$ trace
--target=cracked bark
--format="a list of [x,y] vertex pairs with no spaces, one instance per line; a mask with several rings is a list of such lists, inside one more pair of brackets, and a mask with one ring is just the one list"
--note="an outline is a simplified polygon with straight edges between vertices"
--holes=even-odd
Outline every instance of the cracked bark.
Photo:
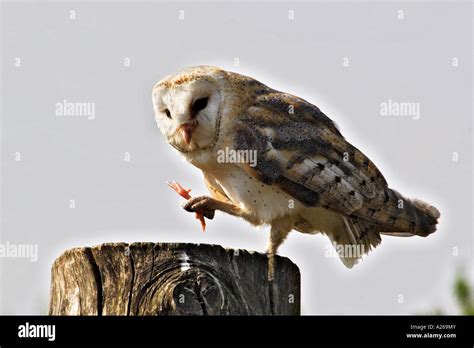
[[178,243],[107,243],[95,247],[76,248],[65,251],[54,263],[52,267],[49,314],[54,315],[300,315],[300,274],[296,265],[286,258],[277,256],[275,278],[272,283],[267,280],[267,258],[265,254],[253,253],[243,250],[226,249],[216,245],[201,245]]

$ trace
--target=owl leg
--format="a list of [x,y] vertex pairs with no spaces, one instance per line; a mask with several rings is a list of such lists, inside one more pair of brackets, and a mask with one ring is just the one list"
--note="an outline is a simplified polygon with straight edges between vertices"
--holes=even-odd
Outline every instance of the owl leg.
[[218,200],[214,198],[207,196],[200,196],[192,198],[185,202],[183,207],[186,211],[193,212],[201,212],[207,217],[211,216],[210,219],[214,216],[214,212],[218,210],[237,217],[242,217],[248,221],[253,222],[253,217],[246,211],[237,205],[227,202]]
[[273,281],[275,273],[275,256],[279,247],[284,241],[288,235],[291,230],[291,224],[289,219],[278,219],[280,220],[273,221],[271,225],[270,235],[267,248],[268,266],[268,270],[267,277],[268,281]]

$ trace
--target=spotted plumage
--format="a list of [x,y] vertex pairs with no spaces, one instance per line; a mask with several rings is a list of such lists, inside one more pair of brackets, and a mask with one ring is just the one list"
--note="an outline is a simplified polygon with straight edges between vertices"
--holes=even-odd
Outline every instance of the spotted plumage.
[[[397,236],[427,236],[435,231],[439,213],[436,208],[420,200],[407,198],[389,188],[384,177],[370,159],[345,139],[333,121],[314,105],[298,97],[275,90],[251,78],[212,67],[203,66],[190,68],[162,80],[153,88],[153,100],[156,120],[167,141],[181,153],[189,162],[202,170],[212,197],[199,197],[189,200],[184,207],[189,211],[209,211],[220,210],[245,219],[255,225],[267,224],[271,226],[268,253],[273,255],[291,230],[313,234],[320,232],[327,235],[335,245],[361,246],[362,254],[353,255],[339,254],[346,267],[351,267],[366,253],[381,242],[381,234]],[[256,152],[256,163],[225,161],[219,161],[220,152],[225,149],[243,153]]]

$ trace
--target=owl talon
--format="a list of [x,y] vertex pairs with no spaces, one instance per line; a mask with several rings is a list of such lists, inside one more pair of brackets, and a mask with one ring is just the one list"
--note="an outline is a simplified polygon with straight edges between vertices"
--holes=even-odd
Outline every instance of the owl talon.
[[215,214],[215,210],[209,210],[205,211],[202,211],[202,213],[207,219],[212,220],[214,218]]
[[182,205],[184,209],[189,212],[198,212],[203,214],[207,218],[213,220],[215,213],[215,201],[213,198],[206,196],[195,197],[190,199]]

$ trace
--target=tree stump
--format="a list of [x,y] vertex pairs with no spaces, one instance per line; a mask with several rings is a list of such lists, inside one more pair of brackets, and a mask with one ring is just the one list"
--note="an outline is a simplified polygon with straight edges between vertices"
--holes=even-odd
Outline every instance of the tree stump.
[[70,249],[65,252],[53,263],[50,296],[49,315],[300,315],[300,275],[298,267],[287,258],[276,256],[275,261],[275,279],[269,283],[267,277],[268,259],[265,254],[240,250],[225,249],[221,246],[177,243],[108,243],[97,246]]

